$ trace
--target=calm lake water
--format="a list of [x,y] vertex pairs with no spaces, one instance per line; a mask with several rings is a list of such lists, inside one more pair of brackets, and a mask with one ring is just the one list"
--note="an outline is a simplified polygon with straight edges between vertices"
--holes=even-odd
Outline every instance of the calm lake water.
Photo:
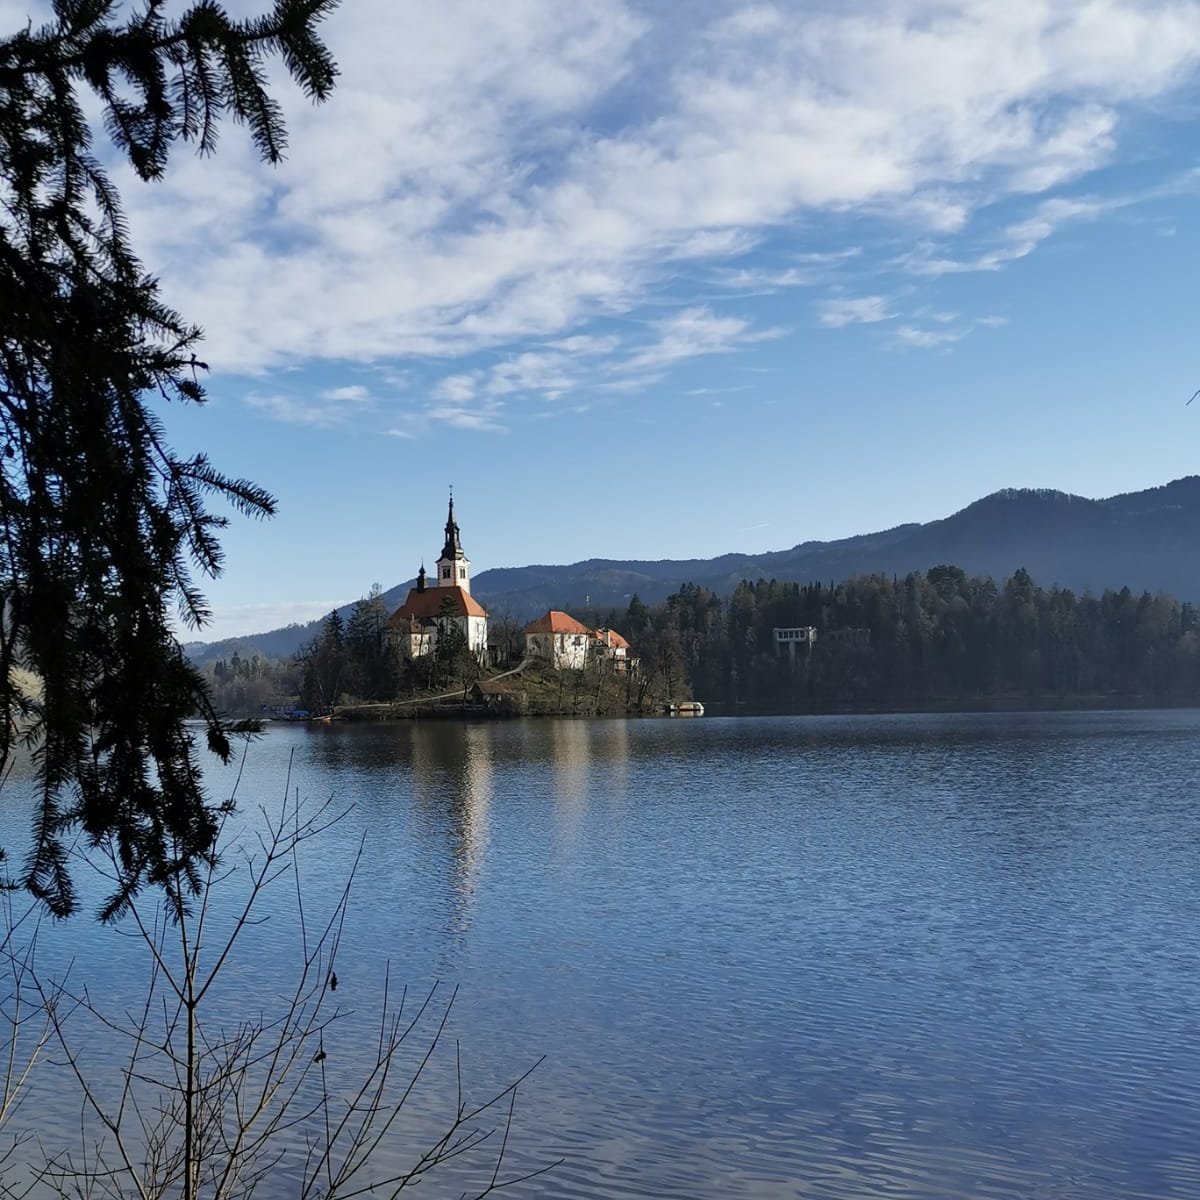
[[[562,1167],[509,1193],[529,1197],[1008,1198],[1189,1197],[1200,1194],[1200,712],[769,718],[274,728],[250,750],[239,792],[242,805],[279,801],[287,781],[302,795],[354,807],[304,862],[309,908],[331,904],[363,835],[367,838],[341,958],[339,999],[370,1009],[383,969],[419,988],[436,978],[462,986],[452,1028],[462,1045],[465,1077],[483,1089],[546,1059],[519,1095],[511,1169],[565,1157]],[[127,971],[111,932],[80,923],[50,931],[59,955],[75,954],[118,996]],[[291,950],[282,914],[237,976],[248,996],[269,993]],[[459,1195],[457,1175],[421,1185],[428,1195]]]

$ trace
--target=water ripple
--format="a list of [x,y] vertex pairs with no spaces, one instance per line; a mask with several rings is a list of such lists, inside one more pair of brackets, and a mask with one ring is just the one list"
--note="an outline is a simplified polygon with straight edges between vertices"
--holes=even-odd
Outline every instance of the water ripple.
[[[293,787],[356,805],[311,877],[312,906],[329,899],[361,833],[369,842],[343,958],[347,980],[376,978],[384,960],[414,984],[440,976],[463,986],[455,1025],[474,1084],[496,1087],[544,1054],[548,1060],[520,1094],[513,1173],[561,1156],[565,1163],[518,1194],[578,1200],[618,1197],[987,1200],[1170,1199],[1200,1196],[1200,810],[1194,793],[1200,713],[1165,713],[419,725],[273,732],[250,756],[244,794],[278,796],[288,755],[294,751]],[[267,940],[242,981],[263,990],[288,962]],[[129,985],[126,964],[94,960],[89,969],[117,995]],[[412,1111],[410,1136],[431,1127],[437,1094]],[[464,1178],[455,1170],[430,1183],[431,1194],[454,1196]],[[67,936],[64,951],[87,955],[90,938]]]

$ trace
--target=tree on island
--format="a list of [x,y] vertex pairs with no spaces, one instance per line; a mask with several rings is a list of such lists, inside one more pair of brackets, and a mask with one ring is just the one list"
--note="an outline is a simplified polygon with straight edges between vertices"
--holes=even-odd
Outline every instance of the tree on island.
[[435,684],[440,680],[447,686],[458,684],[466,691],[479,675],[479,663],[470,646],[467,636],[459,622],[457,609],[453,600],[448,596],[442,600],[437,617],[437,635],[434,648],[434,660]]
[[338,611],[333,609],[322,624],[319,634],[303,648],[297,658],[302,670],[299,697],[301,707],[318,714],[328,712],[338,703],[350,665],[350,659],[346,643],[345,625]]
[[[264,160],[278,163],[287,144],[280,107],[267,88],[267,63],[276,57],[313,102],[328,97],[338,72],[316,29],[337,0],[277,0],[269,15],[234,21],[218,3],[202,0],[171,20],[158,0],[121,20],[118,0],[55,0],[53,20],[0,39],[0,563],[0,770],[23,739],[35,746],[39,793],[32,848],[20,881],[56,915],[71,913],[77,902],[67,863],[66,838],[78,829],[92,846],[111,841],[116,852],[114,889],[100,912],[106,920],[123,912],[138,888],[183,877],[194,890],[214,846],[219,814],[203,793],[194,735],[184,722],[199,714],[209,750],[227,760],[233,727],[216,712],[202,677],[184,658],[171,629],[172,611],[191,629],[209,616],[194,576],[216,577],[223,561],[217,535],[228,519],[208,509],[215,498],[252,517],[270,515],[275,502],[260,486],[221,474],[202,453],[184,457],[166,443],[155,403],[203,402],[197,328],[166,306],[130,243],[118,194],[96,155],[81,93],[91,91],[101,104],[105,132],[143,181],[162,179],[171,151],[182,141],[212,153],[223,117],[245,125]],[[15,668],[31,670],[41,682],[36,697],[13,683]]]
[[354,604],[346,629],[346,643],[352,666],[351,691],[362,699],[375,702],[394,699],[400,688],[400,655],[385,631],[389,613],[380,583],[374,583],[367,595]]

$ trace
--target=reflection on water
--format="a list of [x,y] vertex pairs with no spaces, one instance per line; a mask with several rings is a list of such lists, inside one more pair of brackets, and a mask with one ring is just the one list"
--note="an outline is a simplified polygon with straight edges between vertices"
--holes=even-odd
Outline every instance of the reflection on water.
[[[458,1026],[469,1068],[482,1082],[503,1082],[545,1053],[547,1061],[520,1099],[515,1167],[567,1155],[563,1168],[517,1193],[537,1197],[766,1197],[1095,1200],[1102,1197],[1185,1198],[1200,1194],[1200,812],[1195,793],[1200,713],[645,721],[407,722],[381,727],[279,728],[251,751],[242,796],[279,795],[293,753],[291,786],[316,799],[331,794],[354,808],[313,862],[314,906],[340,883],[362,836],[367,842],[345,952],[347,981],[369,979],[385,958],[413,983],[437,976],[464,985]],[[93,961],[90,968],[120,990],[119,966]],[[94,956],[102,938],[93,934],[76,948]]]
[[493,767],[490,743],[484,726],[446,721],[423,730],[411,743],[410,771],[413,802],[432,846],[440,840],[446,849],[432,856],[446,861],[452,906],[451,929],[460,934],[469,927],[472,901],[487,847],[489,814],[493,787]]

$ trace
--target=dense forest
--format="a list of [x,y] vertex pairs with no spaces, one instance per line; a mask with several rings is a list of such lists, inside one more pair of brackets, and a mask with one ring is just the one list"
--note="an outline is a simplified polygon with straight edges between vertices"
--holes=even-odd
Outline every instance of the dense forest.
[[[871,575],[828,584],[767,581],[740,584],[726,601],[696,586],[685,586],[658,609],[630,606],[629,631],[647,669],[687,676],[696,695],[707,700],[775,707],[850,707],[983,699],[1042,700],[1128,696],[1167,701],[1200,698],[1200,612],[1166,595],[1109,590],[1099,596],[1040,586],[1022,569],[1001,585],[987,577],[972,577],[951,565],[903,576]],[[814,627],[815,641],[792,658],[775,644],[775,628]]]
[[[590,626],[611,626],[629,637],[644,677],[666,696],[764,708],[827,709],[970,701],[1044,702],[1127,697],[1167,702],[1200,699],[1200,610],[1165,595],[1109,590],[1099,596],[1040,586],[1022,569],[1001,585],[949,565],[920,573],[860,576],[840,583],[742,582],[727,599],[695,584],[687,584],[661,604],[648,607],[635,596],[625,610],[576,612]],[[390,699],[423,689],[467,685],[480,671],[465,649],[447,638],[438,654],[412,663],[391,650],[382,631],[388,611],[377,589],[355,606],[349,621],[331,613],[314,639],[294,659],[279,663],[252,654],[214,663],[207,669],[219,703],[227,711],[250,712],[265,704],[295,702],[317,711],[339,703]],[[516,621],[493,618],[493,651],[500,666],[519,661],[522,638]],[[815,637],[792,652],[776,643],[776,628],[814,628]]]

